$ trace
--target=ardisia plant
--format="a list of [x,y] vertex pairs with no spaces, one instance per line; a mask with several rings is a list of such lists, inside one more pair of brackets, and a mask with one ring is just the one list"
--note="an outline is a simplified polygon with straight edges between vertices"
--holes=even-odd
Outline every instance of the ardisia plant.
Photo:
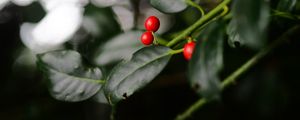
[[[102,4],[101,1],[94,0],[93,5],[86,5],[84,14],[82,10],[86,4],[77,7],[78,4],[72,4],[74,8],[78,9],[78,18],[81,18],[83,13],[82,25],[76,29],[80,39],[76,39],[76,37],[66,36],[63,44],[54,50],[51,49],[46,52],[36,52],[37,62],[37,66],[44,74],[47,79],[50,93],[55,99],[64,101],[75,102],[81,101],[96,97],[102,102],[111,105],[112,109],[111,115],[111,119],[115,119],[116,107],[120,101],[125,101],[138,91],[146,86],[162,72],[174,56],[179,56],[187,63],[186,77],[190,87],[199,95],[199,99],[184,111],[180,110],[181,114],[173,117],[177,120],[184,120],[193,115],[193,113],[209,102],[221,100],[221,94],[224,89],[235,83],[242,74],[247,74],[247,71],[277,47],[285,43],[284,41],[296,34],[300,29],[299,23],[295,23],[287,26],[279,33],[275,40],[269,38],[270,26],[270,22],[276,20],[286,19],[299,22],[300,17],[292,12],[300,2],[296,0],[280,0],[276,2],[265,0],[214,0],[210,1],[194,0],[134,0],[130,1],[106,0],[110,3]],[[257,53],[242,65],[222,80],[220,74],[224,68],[224,51],[225,47],[230,47],[233,49],[247,49]],[[185,25],[177,22],[176,15],[185,16],[181,14],[189,10]],[[35,45],[46,46],[41,43],[37,44],[24,43],[34,47]],[[35,29],[31,24],[25,24],[30,28]],[[47,14],[51,14],[55,10],[49,10]],[[151,14],[142,10],[152,10]],[[179,22],[186,21],[178,19]],[[99,9],[103,4],[104,8]],[[122,24],[127,21],[129,24]],[[49,36],[55,35],[49,33]],[[123,14],[133,15],[127,16]],[[204,6],[207,4],[211,6]],[[96,41],[99,39],[103,41]]]

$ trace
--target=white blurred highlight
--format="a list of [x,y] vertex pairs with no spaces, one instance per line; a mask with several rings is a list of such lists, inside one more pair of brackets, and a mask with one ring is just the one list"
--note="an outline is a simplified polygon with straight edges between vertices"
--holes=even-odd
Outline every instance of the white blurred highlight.
[[32,33],[35,39],[39,40],[42,44],[52,44],[54,45],[63,43],[73,35],[79,27],[81,23],[82,15],[82,8],[75,6],[77,5],[71,4],[66,4],[58,7],[54,10],[47,14],[47,16],[41,20],[35,28]]
[[20,35],[23,43],[32,50],[36,52],[36,53],[40,53],[55,49],[61,45],[63,43],[70,39],[76,31],[77,31],[81,24],[83,11],[83,8],[79,7],[75,4],[64,4],[59,6],[58,6],[46,15],[40,22],[36,24],[28,23],[24,23],[21,27]]
[[88,4],[89,2],[89,0],[39,0],[44,9],[48,12],[54,9],[59,6],[66,4],[75,4],[79,6],[80,7],[82,7]]
[[53,46],[44,44],[40,44],[38,40],[34,39],[31,32],[32,32],[32,29],[37,25],[29,23],[25,23],[21,25],[20,34],[21,39],[24,45],[34,52],[36,54],[45,52],[58,49],[62,47],[59,45]]
[[36,0],[11,0],[13,3],[19,6],[25,6],[29,5]]
[[8,0],[0,0],[0,10],[5,7],[8,2],[10,1]]
[[[115,4],[120,1],[122,0],[91,0],[91,3],[98,7],[106,7],[111,6]],[[124,0],[123,0],[121,1],[126,1]]]

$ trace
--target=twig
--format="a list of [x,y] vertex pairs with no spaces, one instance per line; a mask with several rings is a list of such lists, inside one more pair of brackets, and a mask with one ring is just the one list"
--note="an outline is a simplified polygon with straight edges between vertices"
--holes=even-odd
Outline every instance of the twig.
[[[230,75],[226,78],[223,81],[221,85],[222,90],[230,85],[230,84],[235,82],[239,76],[243,74],[252,67],[264,57],[277,47],[283,43],[289,35],[299,29],[300,29],[300,26],[296,26],[292,28],[291,28],[271,44],[262,50],[250,59],[243,65]],[[181,114],[176,117],[176,120],[183,120],[191,116],[194,112],[200,108],[208,102],[209,102],[208,100],[204,98],[201,98],[198,100],[193,104],[185,111]]]

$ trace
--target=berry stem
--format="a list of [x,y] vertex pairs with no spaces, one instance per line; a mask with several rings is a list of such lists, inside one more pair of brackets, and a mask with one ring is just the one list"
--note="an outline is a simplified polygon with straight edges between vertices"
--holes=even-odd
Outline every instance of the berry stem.
[[168,47],[172,46],[178,42],[179,41],[186,36],[188,36],[191,32],[197,28],[205,22],[213,17],[223,9],[224,7],[225,6],[230,3],[231,0],[224,0],[223,2],[218,5],[218,6],[202,17],[191,26],[189,27],[180,34],[170,41],[167,45]]
[[[299,30],[300,28],[300,26],[296,26],[292,28],[291,28],[286,32],[284,33],[276,40],[271,44],[262,50],[250,59],[243,65],[226,78],[223,81],[221,85],[222,90],[223,90],[230,85],[236,81],[238,77],[246,72],[257,63],[265,56],[271,52],[277,47],[286,41],[286,38],[292,33]],[[204,98],[200,98],[186,110],[181,114],[179,114],[176,118],[176,120],[184,120],[191,116],[194,112],[210,101]]]
[[188,43],[193,41],[193,38],[189,36],[188,38],[187,36],[187,41]]
[[198,4],[191,0],[185,0],[185,2],[191,6],[196,8],[200,11],[201,15],[201,16],[205,15],[205,13],[202,7],[198,5]]
[[183,48],[181,49],[176,50],[172,50],[168,53],[172,55],[177,54],[183,52]]

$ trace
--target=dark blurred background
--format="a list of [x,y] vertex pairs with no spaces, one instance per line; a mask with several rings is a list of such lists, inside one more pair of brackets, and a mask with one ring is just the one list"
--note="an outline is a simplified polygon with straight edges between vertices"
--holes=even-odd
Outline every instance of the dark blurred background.
[[[299,119],[300,107],[299,87],[300,81],[299,76],[300,62],[300,47],[299,33],[290,38],[286,43],[276,49],[262,60],[245,74],[240,77],[236,84],[232,85],[222,93],[222,97],[220,101],[214,101],[206,105],[190,117],[191,120],[207,119],[209,120],[238,119],[250,120],[255,119],[284,119],[296,117],[292,119]],[[23,8],[10,4],[0,11],[0,37],[1,41],[0,46],[1,57],[0,102],[0,120],[105,120],[109,119],[111,109],[109,105],[99,103],[91,99],[81,102],[74,103],[58,101],[51,97],[49,94],[42,74],[31,65],[20,65],[16,64],[18,56],[24,46],[20,40],[19,33],[19,27],[25,18]],[[186,78],[187,61],[179,54],[174,57],[163,72],[149,85],[126,100],[121,102],[117,105],[116,120],[166,120],[173,119],[199,98],[190,87]],[[220,75],[222,79],[227,76],[241,65],[257,52],[242,47],[234,49],[225,44],[225,64],[224,69]],[[290,22],[291,24],[279,26],[276,21],[272,21],[270,30],[269,31],[270,41],[274,40],[283,32],[291,26],[300,23],[296,21],[283,20],[285,23]],[[40,19],[43,15],[43,11],[37,11],[36,19]]]

